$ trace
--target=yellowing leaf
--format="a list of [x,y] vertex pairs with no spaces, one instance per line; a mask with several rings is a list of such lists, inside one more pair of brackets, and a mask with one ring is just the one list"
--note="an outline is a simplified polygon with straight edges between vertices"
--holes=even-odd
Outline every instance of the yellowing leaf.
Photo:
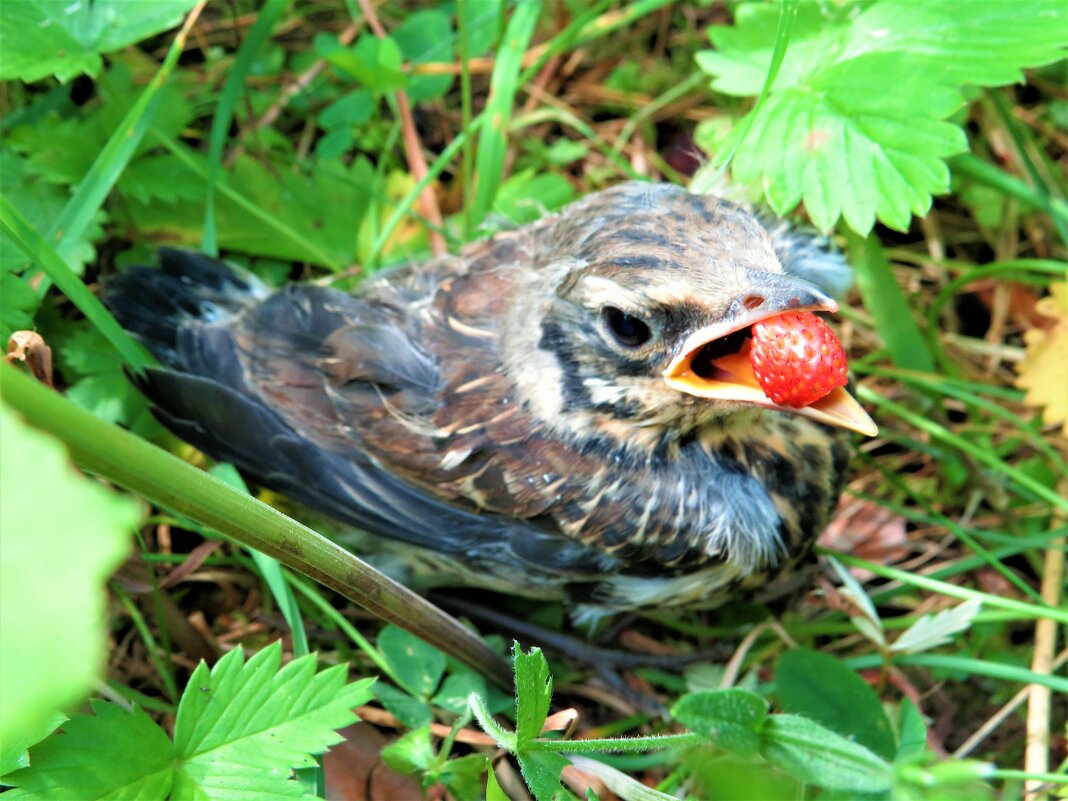
[[1068,350],[1068,282],[1052,283],[1049,296],[1038,302],[1036,309],[1040,315],[1056,320],[1050,329],[1033,329],[1025,333],[1026,355],[1018,367],[1019,377],[1016,382],[1017,387],[1026,390],[1025,404],[1037,408],[1044,408],[1043,417],[1047,423],[1064,422],[1063,432],[1068,437],[1068,359],[1064,358]]

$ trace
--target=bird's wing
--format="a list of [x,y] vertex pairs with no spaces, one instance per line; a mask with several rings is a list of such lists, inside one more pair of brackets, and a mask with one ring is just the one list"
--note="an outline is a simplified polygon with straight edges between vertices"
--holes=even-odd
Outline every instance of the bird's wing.
[[[447,377],[427,342],[436,332],[422,330],[433,315],[407,305],[428,302],[422,291],[433,276],[410,273],[369,287],[365,296],[353,296],[329,288],[293,285],[272,294],[254,280],[206,257],[170,250],[163,255],[163,270],[138,268],[121,273],[105,288],[105,299],[116,315],[169,366],[148,370],[139,381],[161,421],[182,438],[216,458],[231,462],[254,480],[338,520],[399,541],[476,561],[481,558],[526,566],[531,571],[572,576],[602,572],[614,558],[561,536],[551,521],[538,519],[536,506],[506,508],[498,497],[495,511],[485,511],[464,492],[461,481],[434,483],[451,440],[437,433]],[[476,352],[458,358],[478,365]],[[154,299],[155,308],[145,309],[145,299]],[[448,279],[456,265],[442,267]]]

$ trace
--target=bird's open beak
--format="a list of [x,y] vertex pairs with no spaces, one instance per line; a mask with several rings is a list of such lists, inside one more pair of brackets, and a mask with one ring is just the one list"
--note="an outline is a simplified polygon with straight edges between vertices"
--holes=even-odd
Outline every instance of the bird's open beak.
[[752,324],[787,311],[837,311],[837,305],[831,298],[815,292],[802,293],[800,298],[795,294],[781,303],[765,302],[751,311],[739,309],[728,322],[705,327],[691,334],[683,344],[678,354],[664,373],[664,380],[673,388],[698,397],[731,401],[753,405],[798,415],[821,423],[854,431],[867,436],[875,436],[878,431],[876,424],[851,394],[842,387],[837,387],[822,399],[803,407],[797,408],[777,405],[766,395],[755,377],[750,361],[750,329]]

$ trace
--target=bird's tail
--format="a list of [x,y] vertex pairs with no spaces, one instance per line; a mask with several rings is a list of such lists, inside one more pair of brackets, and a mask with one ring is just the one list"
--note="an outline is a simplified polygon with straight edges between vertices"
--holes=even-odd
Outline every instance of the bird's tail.
[[124,328],[138,338],[160,361],[171,366],[181,367],[178,349],[179,333],[184,323],[196,320],[208,323],[225,320],[267,296],[269,289],[251,274],[241,273],[217,260],[187,251],[164,248],[160,251],[160,269],[147,267],[132,267],[106,280],[103,289],[103,301]]

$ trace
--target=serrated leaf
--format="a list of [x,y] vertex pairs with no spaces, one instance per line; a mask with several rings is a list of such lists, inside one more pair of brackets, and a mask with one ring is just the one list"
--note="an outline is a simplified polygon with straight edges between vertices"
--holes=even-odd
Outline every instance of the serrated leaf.
[[518,749],[522,749],[528,743],[539,736],[546,720],[551,702],[553,682],[549,672],[547,662],[540,648],[533,648],[527,653],[523,652],[517,641],[513,646],[513,659],[516,687],[516,733]]
[[85,72],[94,77],[102,65],[101,55],[122,48],[179,24],[183,15],[197,0],[83,0],[37,2],[10,0],[0,4],[0,80],[20,79],[29,83],[51,75],[64,82]]
[[1043,409],[1043,419],[1048,423],[1063,422],[1062,431],[1068,437],[1068,393],[1064,389],[1068,384],[1068,359],[1064,358],[1068,350],[1068,282],[1054,282],[1049,287],[1050,294],[1036,304],[1036,310],[1040,315],[1055,320],[1053,326],[1047,329],[1033,328],[1024,334],[1026,352],[1024,360],[1017,365],[1018,376],[1015,386],[1026,390],[1025,403],[1031,407]]
[[0,574],[0,608],[4,611],[0,632],[0,736],[6,750],[17,746],[16,734],[25,737],[54,717],[56,710],[81,701],[103,667],[105,643],[105,604],[103,583],[128,551],[130,535],[140,515],[138,505],[74,471],[65,448],[55,439],[30,428],[4,404],[0,408]]
[[41,300],[24,280],[10,271],[0,267],[0,327],[0,346],[6,349],[8,339],[14,331],[33,328],[33,315]]
[[[1050,63],[1063,56],[1068,12],[1059,0],[1014,5],[985,0],[964,3],[944,0],[916,4],[913,0],[880,0],[841,6],[803,1],[792,28],[790,44],[771,92],[755,114],[748,135],[735,154],[734,177],[741,182],[759,181],[772,208],[783,215],[802,201],[815,225],[826,231],[841,217],[856,232],[866,234],[877,219],[898,230],[907,229],[912,215],[926,213],[932,195],[948,190],[948,171],[943,159],[967,148],[963,129],[944,120],[962,104],[962,84],[996,85],[1020,79],[1020,68]],[[713,77],[713,88],[733,95],[758,95],[771,62],[778,16],[777,5],[746,2],[735,9],[736,26],[713,26],[708,33],[717,50],[698,53],[697,66]],[[744,131],[749,122],[743,120],[735,131]]]
[[755,694],[739,688],[695,693],[683,697],[671,710],[672,717],[693,731],[703,735],[722,748],[743,756],[748,756],[757,753],[760,744],[758,734],[767,716],[768,706],[766,700]]
[[[6,146],[0,148],[0,191],[37,230],[46,231],[54,220],[62,211],[69,197],[68,189],[42,176],[35,165]],[[103,236],[103,225],[106,215],[101,211],[94,217],[93,221],[72,249],[69,265],[80,274],[83,266],[95,258],[95,250],[92,243]],[[0,271],[20,271],[30,263],[20,248],[13,246],[0,247]]]
[[521,750],[516,753],[524,779],[536,801],[572,801],[576,797],[562,786],[560,777],[563,769],[570,764],[567,758],[558,753],[541,750],[527,751]]
[[441,651],[424,642],[414,635],[394,625],[388,625],[382,629],[378,636],[376,643],[384,658],[403,687],[416,697],[428,699],[440,683],[446,665],[446,657]]
[[783,711],[801,715],[822,724],[828,728],[865,746],[884,759],[893,759],[896,748],[891,725],[874,690],[852,670],[830,655],[804,649],[796,649],[784,653],[780,658],[775,671],[776,691]]
[[425,772],[432,766],[436,758],[436,754],[431,741],[431,732],[429,726],[422,726],[407,733],[381,750],[381,756],[391,768],[401,773],[410,774]]
[[808,719],[794,715],[780,714],[767,718],[760,735],[761,754],[776,767],[805,782],[826,788],[876,793],[890,789],[891,766],[866,748],[839,735]]
[[859,632],[876,644],[881,647],[885,645],[885,639],[882,622],[875,607],[861,585],[845,567],[833,557],[828,560],[842,582],[842,587],[838,588],[839,593],[852,601],[863,614],[850,616],[850,619],[857,628]]
[[62,725],[63,736],[51,736],[33,748],[31,767],[5,777],[3,781],[19,788],[6,796],[13,800],[34,801],[150,801],[167,798],[174,781],[174,748],[166,733],[142,711],[136,708],[131,713],[114,704],[95,700],[92,704],[93,715],[78,714]]
[[316,673],[315,655],[304,656],[278,670],[282,650],[277,642],[254,655],[246,664],[239,649],[229,652],[210,672],[203,662],[196,668],[182,697],[175,726],[175,747],[180,763],[174,795],[210,799],[242,799],[250,797],[301,797],[302,786],[288,777],[291,770],[315,765],[314,755],[343,739],[334,731],[356,720],[353,708],[370,700],[372,679],[345,684],[347,667],[342,664]]
[[[874,53],[827,68],[804,86],[772,94],[756,114],[751,131],[736,152],[734,171],[737,181],[761,181],[776,212],[785,213],[802,199],[815,225],[827,231],[842,215],[854,231],[869,231],[877,218],[894,228],[906,229],[913,213],[924,214],[930,206],[931,195],[948,190],[950,174],[943,159],[967,148],[966,136],[958,126],[940,120],[961,105],[962,96],[933,77],[912,77],[908,82],[887,80],[887,75],[924,73],[926,69],[908,61],[903,55]],[[923,96],[928,118],[917,108],[916,94]],[[767,159],[769,151],[777,153],[776,159]]]
[[954,607],[931,615],[925,615],[914,623],[891,644],[890,650],[896,653],[915,653],[931,649],[950,642],[955,634],[967,630],[981,609],[982,600],[974,597]]
[[1002,0],[941,0],[918,3],[913,0],[881,0],[859,15],[851,27],[843,58],[850,58],[873,50],[909,53],[918,57],[937,59],[937,66],[947,81],[984,86],[1003,85],[1023,80],[1022,68],[1042,66],[1064,57],[1064,48],[1068,43],[1068,6],[1060,0],[1029,0],[1025,3],[1007,3]]
[[29,748],[40,742],[53,732],[69,718],[64,713],[57,711],[50,716],[33,720],[28,727],[21,729],[10,727],[4,727],[4,735],[0,743],[0,777],[29,766]]

